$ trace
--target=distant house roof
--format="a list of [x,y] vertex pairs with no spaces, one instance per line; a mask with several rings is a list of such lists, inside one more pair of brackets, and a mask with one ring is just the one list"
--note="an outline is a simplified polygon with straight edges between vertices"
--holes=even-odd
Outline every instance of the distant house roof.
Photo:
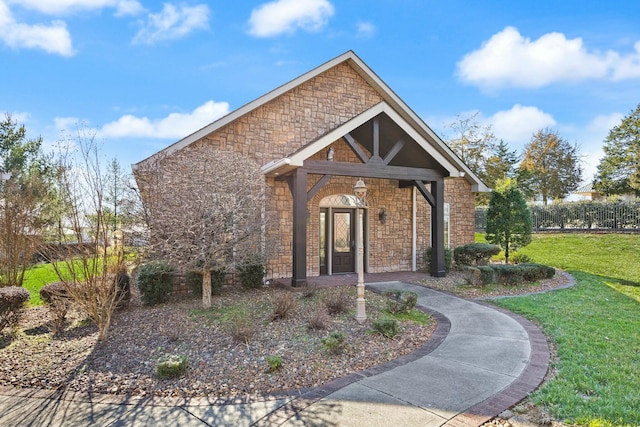
[[582,194],[587,195],[600,194],[600,192],[594,188],[593,182],[588,182],[580,187],[573,191],[574,194]]

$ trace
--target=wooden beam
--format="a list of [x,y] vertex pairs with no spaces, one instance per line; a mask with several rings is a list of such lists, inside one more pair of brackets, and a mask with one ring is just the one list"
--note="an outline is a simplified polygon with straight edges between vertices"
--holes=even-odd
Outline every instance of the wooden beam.
[[379,134],[379,121],[378,116],[374,117],[372,121],[373,127],[373,151],[372,158],[380,159],[379,150],[380,141]]
[[352,136],[348,133],[343,136],[343,138],[348,144],[352,150],[363,163],[368,163],[369,159],[368,155],[363,151]]
[[303,168],[299,168],[294,171],[292,178],[293,194],[293,250],[292,256],[293,260],[292,271],[292,286],[303,286],[306,282],[306,267],[307,241],[306,237],[307,225],[307,173]]
[[328,175],[335,175],[361,177],[378,178],[395,179],[409,181],[431,181],[443,178],[442,174],[436,170],[431,169],[384,165],[383,163],[377,164],[363,164],[344,162],[331,162],[320,160],[305,160],[303,168],[309,173]]
[[307,201],[309,201],[326,183],[331,179],[331,175],[325,175],[321,177],[307,193]]
[[402,140],[398,140],[387,154],[383,160],[384,165],[388,165],[404,146],[405,144],[404,140],[400,139]]
[[419,181],[415,181],[414,183],[417,188],[422,195],[433,208],[436,204],[436,201],[434,197],[426,188],[423,182]]

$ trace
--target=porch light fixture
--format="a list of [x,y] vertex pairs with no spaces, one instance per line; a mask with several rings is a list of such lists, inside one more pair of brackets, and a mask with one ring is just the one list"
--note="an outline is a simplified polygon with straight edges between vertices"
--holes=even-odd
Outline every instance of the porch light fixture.
[[334,159],[334,148],[332,147],[331,146],[327,152],[327,161],[328,161],[332,162]]
[[359,208],[363,208],[367,206],[366,198],[367,188],[361,177],[356,183],[353,188],[357,201]]
[[364,228],[363,225],[363,209],[367,206],[366,197],[367,188],[361,177],[353,187],[357,202],[357,208],[356,243],[357,251],[356,268],[358,276],[357,287],[356,312],[356,320],[360,323],[366,322],[365,296],[364,273],[364,258],[363,235]]

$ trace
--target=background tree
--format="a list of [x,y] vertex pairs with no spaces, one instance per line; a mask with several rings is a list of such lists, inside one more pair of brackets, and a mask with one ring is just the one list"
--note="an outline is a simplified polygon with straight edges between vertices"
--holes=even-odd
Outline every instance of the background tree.
[[0,124],[0,171],[1,175],[0,190],[0,286],[22,286],[24,274],[32,256],[41,240],[48,216],[48,206],[52,199],[52,184],[53,169],[50,157],[42,153],[42,138],[27,139],[25,126],[18,126],[8,113]]
[[636,196],[640,196],[640,103],[633,112],[624,118],[619,125],[611,129],[604,142],[603,150],[604,156],[600,162],[595,180],[595,188],[606,194],[622,194],[635,193]]
[[[490,154],[484,162],[484,168],[480,177],[489,188],[494,188],[497,182],[506,178],[514,178],[517,172],[516,165],[519,161],[519,157],[515,150],[509,150],[508,145],[501,139],[497,144],[493,144],[490,148]],[[490,198],[490,193],[482,193],[477,196],[476,201],[478,205],[487,205]]]
[[188,174],[181,174],[180,160],[176,156],[161,158],[135,170],[136,179],[140,188],[147,211],[150,231],[150,251],[153,258],[167,261],[182,271],[197,271],[202,274],[203,282],[202,302],[204,307],[211,307],[211,271],[233,268],[247,259],[266,256],[266,251],[272,246],[268,241],[271,227],[266,206],[266,195],[267,187],[258,165],[248,158],[237,153],[212,152],[210,156],[203,156],[191,164]]
[[520,167],[527,176],[530,187],[534,194],[541,197],[545,206],[549,199],[561,199],[577,188],[581,180],[582,171],[579,160],[578,146],[571,143],[559,136],[557,132],[549,129],[536,131],[531,141],[524,149],[524,155]]
[[483,176],[485,167],[485,163],[490,150],[495,143],[496,138],[491,129],[491,126],[483,126],[478,123],[478,114],[477,112],[465,117],[458,114],[455,121],[446,126],[454,131],[455,135],[446,142],[449,146],[471,170],[475,174],[479,177]]
[[509,263],[510,252],[531,243],[532,223],[531,215],[523,195],[513,179],[507,178],[498,182],[491,196],[487,213],[486,240],[490,243],[500,246],[504,250],[506,263]]

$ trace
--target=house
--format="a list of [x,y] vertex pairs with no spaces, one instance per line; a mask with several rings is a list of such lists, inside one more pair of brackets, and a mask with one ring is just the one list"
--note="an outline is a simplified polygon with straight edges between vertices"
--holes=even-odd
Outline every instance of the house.
[[427,247],[432,247],[432,276],[444,276],[444,249],[474,241],[474,193],[490,191],[430,128],[352,51],[348,51],[236,110],[133,166],[137,176],[144,167],[154,162],[176,183],[190,180],[189,165],[198,159],[217,153],[230,152],[239,153],[255,162],[269,191],[268,210],[274,211],[279,220],[273,232],[277,238],[267,260],[267,278],[291,278],[294,285],[305,284],[307,277],[355,272],[355,230],[357,201],[353,188],[359,179],[367,186],[367,205],[364,211],[364,269],[370,273],[415,270],[422,267],[422,255]]
[[601,200],[605,197],[599,191],[594,188],[593,182],[589,182],[581,186],[571,193],[572,195],[576,195],[577,200],[590,200],[594,201]]

